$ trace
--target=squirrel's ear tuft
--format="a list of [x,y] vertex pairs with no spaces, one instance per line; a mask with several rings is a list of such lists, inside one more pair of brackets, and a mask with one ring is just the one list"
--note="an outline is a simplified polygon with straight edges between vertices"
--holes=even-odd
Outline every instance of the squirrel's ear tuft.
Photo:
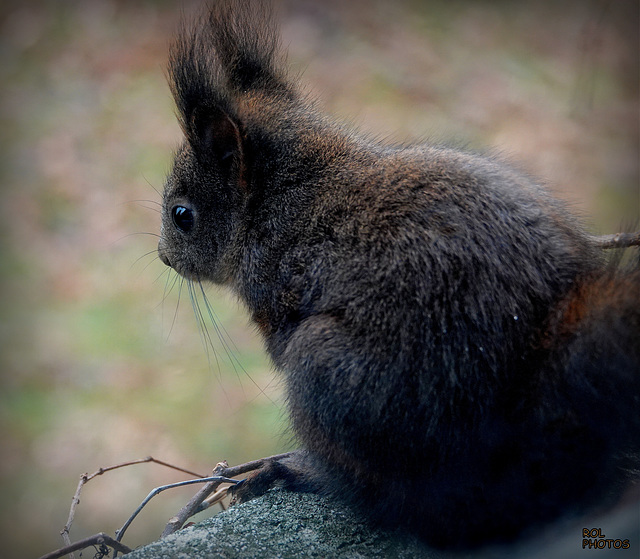
[[243,150],[241,132],[240,128],[233,118],[221,108],[210,108],[196,110],[192,116],[188,134],[190,141],[197,155],[202,161],[213,165],[221,171],[224,177],[228,179],[235,170],[243,166]]

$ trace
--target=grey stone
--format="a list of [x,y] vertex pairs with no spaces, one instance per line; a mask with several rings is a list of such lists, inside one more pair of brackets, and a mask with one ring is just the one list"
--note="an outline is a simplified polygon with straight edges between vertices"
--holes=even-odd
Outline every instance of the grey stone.
[[[413,537],[397,532],[388,532],[372,529],[345,507],[317,495],[296,493],[276,489],[259,498],[230,508],[226,511],[126,555],[126,559],[266,559],[322,558],[357,559],[371,558],[416,559],[583,559],[590,557],[618,559],[637,558],[640,545],[640,503],[636,499],[603,516],[587,521],[575,520],[562,523],[533,535],[526,541],[514,546],[497,547],[473,553],[453,554],[430,549]],[[626,539],[630,543],[626,549],[616,549],[610,546],[603,549],[583,549],[582,527],[601,527],[603,535],[621,541]]]
[[403,535],[373,530],[361,521],[348,509],[330,502],[318,495],[286,492],[281,490],[272,490],[262,497],[230,508],[226,511],[195,525],[183,529],[172,535],[138,549],[127,555],[127,559],[183,559],[206,558],[245,559],[258,558],[291,559],[303,557],[308,558],[342,558],[346,559],[381,558],[407,558],[444,559],[446,555],[426,548],[416,539]]

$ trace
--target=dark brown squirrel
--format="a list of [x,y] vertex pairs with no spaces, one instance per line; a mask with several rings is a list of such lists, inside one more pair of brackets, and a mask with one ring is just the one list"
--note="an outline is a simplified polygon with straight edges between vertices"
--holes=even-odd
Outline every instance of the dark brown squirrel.
[[626,271],[609,266],[581,224],[537,182],[496,158],[436,145],[394,146],[371,141],[322,114],[287,74],[275,23],[263,3],[217,2],[208,17],[180,34],[170,54],[170,80],[185,137],[165,186],[159,257],[187,279],[228,285],[246,305],[265,340],[268,353],[285,380],[291,425],[302,449],[286,461],[273,462],[237,489],[245,499],[278,483],[292,490],[317,491],[344,500],[372,522],[387,527],[401,526],[434,546],[463,547],[511,540],[557,518],[614,502],[633,476],[640,442],[640,273],[637,266]]

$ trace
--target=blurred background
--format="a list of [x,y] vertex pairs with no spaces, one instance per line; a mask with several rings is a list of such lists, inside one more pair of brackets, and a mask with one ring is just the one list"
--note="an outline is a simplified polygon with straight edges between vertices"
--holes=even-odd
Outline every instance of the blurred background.
[[[4,1],[0,8],[0,282],[0,555],[10,558],[35,557],[61,546],[60,536],[80,474],[147,455],[207,474],[217,461],[242,462],[290,449],[278,382],[241,305],[222,290],[206,288],[227,342],[222,344],[209,324],[216,351],[205,350],[185,286],[156,257],[160,193],[180,136],[165,75],[168,44],[183,14],[197,13],[202,3],[171,0]],[[291,66],[328,111],[366,132],[391,141],[444,140],[476,148],[490,145],[542,178],[588,220],[594,233],[606,233],[637,225],[640,211],[638,174],[639,118],[638,2],[625,0],[447,1],[283,0],[277,3]],[[104,474],[85,486],[71,532],[73,541],[102,530],[112,534],[153,487],[189,477],[148,463]],[[166,522],[196,490],[191,488],[159,495],[131,527],[124,542],[133,547],[157,539]]]

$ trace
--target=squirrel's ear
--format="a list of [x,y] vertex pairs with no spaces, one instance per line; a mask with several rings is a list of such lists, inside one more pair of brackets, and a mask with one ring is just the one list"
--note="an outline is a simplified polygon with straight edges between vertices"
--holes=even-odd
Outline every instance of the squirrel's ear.
[[218,108],[210,108],[205,111],[194,114],[191,125],[191,140],[197,154],[206,163],[215,165],[221,170],[225,178],[229,178],[233,171],[243,166],[243,148],[240,127],[226,112]]

